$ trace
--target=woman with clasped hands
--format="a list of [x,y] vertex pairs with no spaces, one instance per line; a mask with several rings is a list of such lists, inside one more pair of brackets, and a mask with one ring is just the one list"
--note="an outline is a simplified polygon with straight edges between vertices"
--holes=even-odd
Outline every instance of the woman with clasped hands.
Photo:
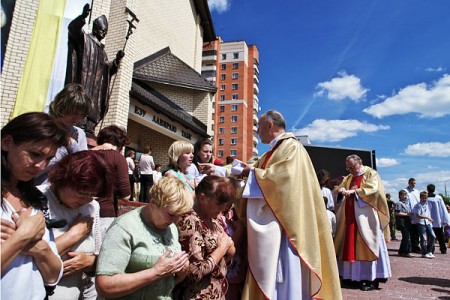
[[233,185],[228,178],[211,175],[203,178],[195,190],[195,201],[193,211],[186,213],[177,224],[180,234],[180,242],[184,250],[188,252],[190,256],[190,265],[188,274],[186,278],[176,289],[177,299],[224,299],[228,286],[226,278],[227,270],[227,263],[230,263],[235,253],[235,249],[234,244],[230,236],[228,236],[218,219],[222,212],[229,208],[235,197],[236,192]]
[[102,155],[97,151],[84,150],[65,156],[53,166],[48,175],[48,181],[38,187],[48,200],[49,215],[52,219],[65,220],[67,225],[52,229],[58,251],[64,263],[63,276],[50,299],[55,300],[78,300],[83,286],[82,276],[83,272],[87,274],[94,273],[96,258],[99,252],[101,243],[99,224],[99,203],[93,199],[100,196],[106,197],[112,192],[113,178],[113,169],[104,159]]
[[184,279],[189,266],[188,255],[181,248],[178,238],[178,232],[175,224],[181,215],[192,209],[193,200],[192,195],[183,182],[176,178],[164,177],[150,189],[150,201],[146,206],[140,207],[117,218],[108,230],[99,255],[96,275],[96,285],[99,295],[108,298],[135,299],[172,299],[172,291],[175,285]]
[[45,168],[60,146],[66,146],[68,141],[67,132],[60,128],[46,113],[27,113],[19,116],[10,121],[1,131],[1,238],[1,299],[43,299],[47,296],[44,285],[51,286],[56,285],[62,274],[62,263],[59,257],[54,240],[45,227],[45,219],[42,211],[46,211],[46,201],[44,197],[34,186],[34,177]]

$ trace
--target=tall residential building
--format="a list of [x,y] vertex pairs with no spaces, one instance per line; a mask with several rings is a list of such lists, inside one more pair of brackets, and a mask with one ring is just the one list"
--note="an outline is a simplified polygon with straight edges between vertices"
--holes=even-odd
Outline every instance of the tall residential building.
[[245,41],[224,42],[219,36],[215,41],[204,43],[203,50],[202,76],[215,85],[218,89],[213,102],[214,113],[212,117],[213,121],[214,143],[214,153],[216,157],[224,161],[227,156],[233,156],[245,162],[258,154],[257,148],[258,140],[256,131],[258,119],[258,113],[260,109],[258,96],[259,90],[259,54],[256,45],[247,45]]

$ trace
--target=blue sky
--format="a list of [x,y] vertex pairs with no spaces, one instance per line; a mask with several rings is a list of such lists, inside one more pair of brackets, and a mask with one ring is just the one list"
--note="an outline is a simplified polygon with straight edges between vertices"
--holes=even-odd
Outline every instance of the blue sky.
[[[446,0],[390,0],[366,1],[343,0],[339,1],[309,0],[276,1],[262,0],[208,0],[216,33],[225,41],[245,40],[249,44],[257,45],[260,55],[260,71],[259,98],[262,112],[275,108],[285,116],[288,129],[299,135],[308,135],[313,145],[362,149],[372,149],[376,150],[378,170],[387,189],[396,199],[398,190],[406,187],[408,178],[415,177],[419,189],[425,189],[427,184],[434,183],[438,191],[443,193],[445,179],[448,195],[450,190],[450,3]],[[259,145],[260,153],[267,150],[267,146]]]

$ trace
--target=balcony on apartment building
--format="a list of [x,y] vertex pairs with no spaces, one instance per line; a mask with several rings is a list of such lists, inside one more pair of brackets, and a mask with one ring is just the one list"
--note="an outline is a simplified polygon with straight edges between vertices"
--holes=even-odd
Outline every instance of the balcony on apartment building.
[[254,62],[253,66],[256,74],[258,77],[259,75],[259,64],[258,60],[254,59],[253,63]]
[[216,80],[216,71],[214,70],[205,70],[205,66],[202,66],[202,70],[201,73],[202,77],[203,77],[207,80],[213,84],[215,84]]
[[213,62],[217,61],[217,51],[215,50],[207,50],[202,52],[202,61],[205,62]]
[[201,71],[204,72],[208,71],[212,71],[216,72],[217,68],[215,64],[203,64],[201,68]]
[[259,78],[257,73],[255,72],[253,76],[254,80],[254,82],[258,84],[259,82]]
[[253,114],[253,125],[256,126],[257,125],[259,120],[258,119],[257,115]]
[[253,143],[254,147],[256,147],[258,143],[258,139],[254,134],[253,137]]
[[253,112],[256,114],[258,114],[261,108],[259,106],[259,100],[256,94],[253,94]]
[[257,84],[255,82],[253,86],[254,88],[254,94],[259,94],[259,88]]

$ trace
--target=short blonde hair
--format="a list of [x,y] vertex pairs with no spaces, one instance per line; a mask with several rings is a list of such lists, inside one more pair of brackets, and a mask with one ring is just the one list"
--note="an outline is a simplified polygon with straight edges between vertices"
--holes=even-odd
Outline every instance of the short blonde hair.
[[174,177],[164,177],[154,185],[153,185],[150,191],[150,199],[152,200],[156,207],[161,208],[163,207],[168,209],[171,214],[179,216],[191,210],[193,205],[193,197],[192,193],[188,190],[187,186],[179,179]]
[[191,152],[192,154],[194,150],[194,146],[190,143],[186,141],[181,140],[177,140],[179,141],[176,141],[170,146],[168,150],[169,162],[169,166],[172,168],[178,169],[178,160],[180,156],[184,153]]

